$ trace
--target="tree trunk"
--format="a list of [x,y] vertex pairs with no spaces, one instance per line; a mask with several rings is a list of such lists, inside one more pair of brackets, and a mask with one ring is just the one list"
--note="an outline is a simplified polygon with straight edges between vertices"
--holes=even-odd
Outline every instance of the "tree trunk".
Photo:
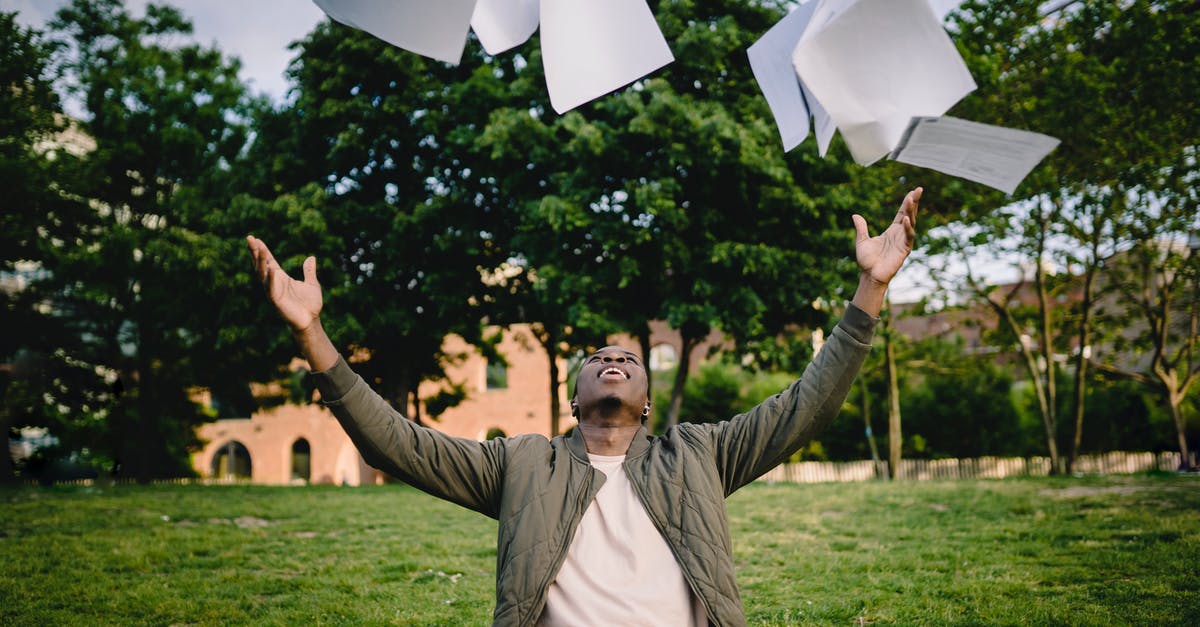
[[[1051,340],[1051,307],[1047,292],[1045,271],[1043,265],[1045,257],[1045,242],[1049,227],[1049,214],[1044,212],[1039,215],[1040,227],[1038,231],[1035,276],[1035,285],[1038,302],[1038,343],[1040,356],[1044,365],[1044,386],[1045,400],[1043,404],[1048,446],[1051,457],[1051,474],[1059,474],[1063,471],[1057,445],[1057,404],[1055,363],[1053,357],[1053,344]],[[1030,373],[1037,377],[1039,372]]]
[[544,351],[548,357],[549,365],[550,422],[550,438],[554,437],[560,433],[560,415],[561,409],[559,391],[561,383],[559,380],[560,372],[557,360],[557,337],[546,329],[539,339]]
[[672,389],[671,399],[663,429],[668,429],[678,424],[688,372],[690,367],[691,355],[700,338],[682,335],[682,349]]
[[654,405],[653,382],[653,373],[650,363],[650,353],[651,349],[650,340],[650,330],[648,324],[643,326],[642,332],[638,335],[638,339],[644,367],[646,372],[647,380],[647,396],[651,404],[650,415],[645,418],[644,422],[648,429],[655,424],[654,420],[657,409]]
[[888,414],[889,436],[889,477],[894,480],[900,478],[900,467],[902,456],[902,440],[901,417],[899,399],[898,379],[892,334],[892,326],[890,310],[884,318],[885,369],[888,380]]
[[1177,434],[1179,449],[1181,457],[1179,470],[1192,470],[1190,451],[1187,440],[1186,427],[1186,423],[1181,405],[1185,394],[1173,392],[1168,392],[1167,396],[1169,409]]
[[878,450],[872,430],[870,414],[870,397],[869,386],[865,378],[861,377],[858,379],[862,394],[862,412],[865,429],[865,436],[868,442],[876,478],[882,478],[884,474]]
[[417,424],[423,424],[421,418],[421,401],[417,386],[413,386],[410,392],[411,400],[411,420]]
[[[1051,460],[1051,474],[1057,474],[1060,467],[1059,457],[1055,435],[1056,431],[1055,416],[1051,410],[1050,403],[1041,372],[1032,349],[1024,341],[1019,341],[1019,352],[1023,359],[1025,368],[1033,385],[1046,435],[1047,450]],[[1006,305],[1012,298],[1011,294],[1004,302],[997,302],[989,297],[984,297],[1002,322],[1007,325],[1015,336],[1021,337],[1021,328]]]
[[8,445],[8,440],[10,428],[10,422],[7,410],[0,413],[0,435],[4,440],[5,447],[0,453],[0,485],[5,485],[15,483],[16,479],[15,472],[15,465],[12,458],[11,449]]
[[1080,453],[1086,395],[1087,367],[1089,361],[1086,351],[1090,350],[1091,336],[1091,320],[1092,296],[1096,267],[1093,263],[1085,274],[1084,291],[1081,303],[1081,311],[1078,346],[1078,351],[1074,376],[1074,387],[1072,403],[1072,417],[1074,425],[1072,444],[1066,463],[1066,470],[1068,474],[1074,471],[1074,464]]

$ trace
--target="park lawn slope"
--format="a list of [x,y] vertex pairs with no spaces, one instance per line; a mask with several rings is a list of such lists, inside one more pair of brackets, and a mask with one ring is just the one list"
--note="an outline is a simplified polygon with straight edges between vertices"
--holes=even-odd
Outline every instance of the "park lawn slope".
[[[748,486],[729,500],[738,576],[750,624],[1190,624],[1200,610],[1200,477],[1141,474],[1137,476],[967,481]],[[493,607],[496,522],[401,485],[363,488],[210,486],[27,488],[0,491],[0,624],[288,624],[321,623],[446,625],[488,625]]]

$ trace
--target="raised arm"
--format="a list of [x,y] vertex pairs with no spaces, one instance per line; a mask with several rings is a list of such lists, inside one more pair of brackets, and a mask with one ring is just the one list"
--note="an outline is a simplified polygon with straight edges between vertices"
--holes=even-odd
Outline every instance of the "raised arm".
[[847,311],[823,347],[798,380],[782,392],[764,401],[750,411],[714,426],[711,435],[718,468],[728,494],[779,464],[823,430],[839,412],[852,383],[869,351],[876,320],[882,307],[887,287],[911,251],[915,236],[915,222],[922,189],[918,187],[907,194],[894,220],[882,234],[871,238],[862,216],[853,216],[856,232],[856,256],[861,272],[858,288]]
[[303,262],[303,280],[294,279],[284,272],[264,242],[250,235],[247,240],[256,273],[270,300],[292,331],[313,373],[324,405],[332,411],[367,463],[431,494],[493,517],[498,515],[499,488],[506,449],[500,440],[484,442],[451,437],[408,421],[354,373],[340,356],[319,321],[323,302],[322,290],[316,276],[316,260],[310,256]]
[[858,288],[851,302],[872,316],[878,316],[881,310],[888,285],[911,252],[915,238],[915,227],[919,202],[924,189],[918,186],[906,195],[893,221],[885,231],[877,236],[870,238],[865,219],[856,213],[852,218],[856,231],[856,259],[861,271]]
[[314,372],[327,370],[335,365],[339,356],[336,349],[322,327],[319,315],[323,305],[323,293],[316,276],[316,259],[310,255],[303,263],[303,281],[295,280],[282,269],[264,242],[252,236],[247,236],[247,244],[252,256],[255,272],[273,305],[292,330],[303,354]]

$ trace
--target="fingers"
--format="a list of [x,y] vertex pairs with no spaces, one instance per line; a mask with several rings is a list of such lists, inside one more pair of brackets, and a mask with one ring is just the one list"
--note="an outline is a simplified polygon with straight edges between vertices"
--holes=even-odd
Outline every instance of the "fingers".
[[273,256],[269,249],[263,241],[251,235],[247,237],[247,244],[252,253],[256,273],[260,281],[266,286],[269,278],[274,274],[276,270],[281,270],[280,266]]
[[906,196],[897,215],[896,222],[901,222],[902,217],[907,216],[911,224],[915,225],[920,200],[923,194],[923,187],[917,187],[909,192]]
[[869,235],[865,219],[861,215],[855,214],[851,216],[856,232],[856,244],[869,239]]
[[316,259],[312,256],[308,256],[303,263],[303,271],[304,283],[315,286],[319,285],[316,276]]

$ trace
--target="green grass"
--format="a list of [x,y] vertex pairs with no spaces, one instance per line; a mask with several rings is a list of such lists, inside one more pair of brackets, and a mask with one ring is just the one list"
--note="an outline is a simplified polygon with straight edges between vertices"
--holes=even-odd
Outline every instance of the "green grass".
[[[1144,476],[1071,479],[750,486],[729,500],[739,581],[750,624],[1073,624],[1195,624],[1200,616],[1200,477]],[[17,489],[0,492],[0,625],[133,624],[489,624],[493,602],[496,523],[403,486],[357,488],[153,487]]]

